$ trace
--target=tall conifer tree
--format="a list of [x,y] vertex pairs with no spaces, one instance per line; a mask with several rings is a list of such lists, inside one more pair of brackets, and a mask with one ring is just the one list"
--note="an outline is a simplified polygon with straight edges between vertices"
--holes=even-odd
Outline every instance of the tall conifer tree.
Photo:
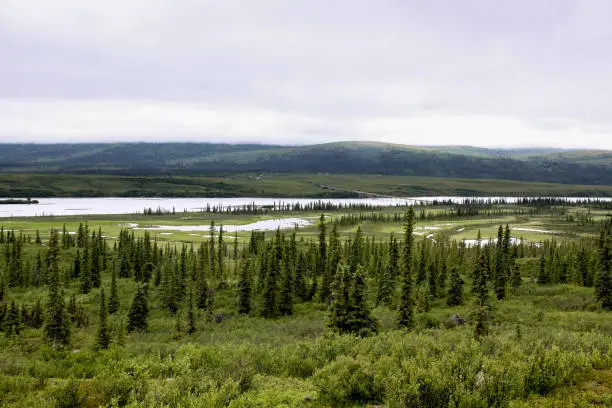
[[413,239],[414,226],[415,222],[414,217],[414,208],[412,205],[405,216],[404,231],[404,239],[402,257],[402,279],[401,296],[399,306],[399,311],[397,320],[398,326],[411,330],[414,325],[414,307],[412,293],[412,261]]
[[116,270],[113,263],[111,270],[111,289],[108,307],[109,314],[113,314],[117,312],[120,306],[120,302],[117,289],[116,274]]
[[108,332],[107,321],[107,310],[106,306],[104,289],[102,287],[100,294],[100,299],[99,322],[97,337],[97,349],[108,349],[110,342],[110,336]]
[[141,286],[137,291],[131,305],[128,315],[128,322],[127,329],[128,333],[135,331],[146,331],[148,326],[148,320],[147,322],[149,311],[147,301],[144,289]]
[[600,252],[598,269],[594,284],[595,284],[595,293],[597,300],[601,302],[603,310],[612,310],[612,256],[611,239],[606,229],[602,228],[600,236]]
[[249,314],[251,310],[252,282],[251,276],[250,259],[245,255],[240,268],[240,273],[238,283],[238,314]]
[[63,294],[60,286],[59,269],[59,243],[56,231],[52,230],[49,245],[49,284],[47,306],[47,311],[44,328],[45,337],[54,349],[59,346],[68,344],[70,340],[70,320],[66,313]]

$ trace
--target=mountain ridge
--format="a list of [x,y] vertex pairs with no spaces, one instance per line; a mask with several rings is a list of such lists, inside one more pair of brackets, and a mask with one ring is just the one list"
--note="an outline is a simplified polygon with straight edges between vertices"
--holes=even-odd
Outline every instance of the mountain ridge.
[[204,175],[248,173],[293,173],[370,174],[460,178],[490,179],[594,185],[612,185],[612,151],[583,149],[565,150],[552,148],[494,149],[466,146],[414,146],[388,143],[359,141],[355,142],[333,142],[313,145],[283,146],[260,144],[164,143],[145,143],[27,144],[0,144],[0,173],[36,173],[150,175]]

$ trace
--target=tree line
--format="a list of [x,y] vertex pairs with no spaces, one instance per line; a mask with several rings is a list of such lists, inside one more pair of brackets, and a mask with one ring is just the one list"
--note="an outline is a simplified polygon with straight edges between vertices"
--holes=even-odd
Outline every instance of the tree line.
[[[0,329],[10,335],[18,335],[25,326],[42,330],[45,338],[54,348],[68,345],[73,328],[90,324],[88,315],[78,300],[78,295],[98,291],[99,303],[97,347],[106,349],[112,340],[106,319],[121,310],[127,311],[126,332],[147,331],[150,307],[157,307],[176,319],[176,331],[180,334],[194,334],[204,322],[198,316],[213,321],[225,318],[215,313],[215,294],[220,289],[232,289],[235,296],[235,314],[272,319],[293,314],[296,303],[316,302],[327,310],[329,330],[365,336],[377,333],[381,326],[371,313],[373,307],[386,307],[395,311],[397,326],[409,331],[415,326],[415,315],[429,312],[434,300],[441,300],[450,306],[472,304],[475,336],[478,340],[487,335],[491,311],[491,299],[504,300],[527,280],[542,285],[561,283],[590,287],[603,310],[612,310],[612,221],[602,224],[599,240],[553,241],[528,246],[511,241],[511,227],[499,225],[497,240],[478,240],[478,245],[468,246],[463,243],[417,239],[414,232],[416,216],[413,206],[403,215],[403,236],[390,235],[386,240],[365,236],[359,226],[347,239],[340,239],[337,222],[328,222],[322,214],[318,226],[318,238],[306,240],[293,231],[284,232],[279,229],[269,238],[264,232],[252,232],[249,240],[243,244],[212,223],[209,237],[198,244],[163,245],[152,239],[147,231],[140,237],[124,228],[115,241],[107,242],[101,229],[90,230],[87,223],[81,224],[76,234],[53,230],[44,243],[38,232],[33,236],[0,229]],[[46,287],[46,299],[17,305],[10,292],[17,287]],[[118,288],[119,280],[132,280],[138,285],[129,304],[121,304]]]

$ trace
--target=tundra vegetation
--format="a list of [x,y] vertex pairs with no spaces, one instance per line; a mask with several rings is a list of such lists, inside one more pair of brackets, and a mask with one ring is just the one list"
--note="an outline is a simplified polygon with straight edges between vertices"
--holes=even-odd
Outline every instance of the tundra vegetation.
[[[133,216],[46,217],[0,220],[0,407],[137,407],[265,407],[288,406],[491,407],[610,406],[612,402],[612,204],[601,202],[568,203],[562,200],[527,200],[516,204],[471,202],[415,207],[373,209],[328,207],[323,211],[285,209],[275,216],[314,217],[313,225],[296,229],[227,233],[222,225],[240,224],[267,216],[258,211],[156,214]],[[127,220],[143,224],[212,223],[210,231],[197,235],[131,229]]]

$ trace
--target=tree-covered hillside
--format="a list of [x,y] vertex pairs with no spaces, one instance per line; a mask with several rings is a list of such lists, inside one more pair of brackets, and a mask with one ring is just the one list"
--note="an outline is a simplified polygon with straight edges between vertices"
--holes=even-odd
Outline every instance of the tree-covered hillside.
[[570,184],[612,185],[612,164],[610,152],[592,152],[570,151],[562,152],[509,150],[505,156],[499,149],[491,150],[460,147],[429,148],[367,142],[343,142],[309,146],[285,147],[258,145],[243,145],[176,143],[28,145],[0,145],[0,172],[88,173],[101,173],[123,175],[199,175],[232,174],[250,172],[355,174],[370,174],[493,179],[546,182]]

